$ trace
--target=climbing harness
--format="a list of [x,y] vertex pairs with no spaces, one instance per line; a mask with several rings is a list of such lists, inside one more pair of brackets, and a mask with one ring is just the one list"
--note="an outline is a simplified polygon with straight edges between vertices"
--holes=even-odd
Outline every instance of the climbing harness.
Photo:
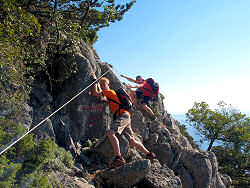
[[97,79],[95,80],[89,85],[81,91],[67,102],[51,114],[46,118],[39,123],[38,124],[28,131],[22,136],[15,141],[3,150],[0,152],[0,156],[1,155],[11,147],[22,139],[31,132],[38,127],[52,116],[55,114],[67,105],[76,98],[80,95],[86,90],[90,87],[95,83],[99,81],[99,79],[103,77],[105,75],[111,70],[113,69],[110,69],[103,74]]

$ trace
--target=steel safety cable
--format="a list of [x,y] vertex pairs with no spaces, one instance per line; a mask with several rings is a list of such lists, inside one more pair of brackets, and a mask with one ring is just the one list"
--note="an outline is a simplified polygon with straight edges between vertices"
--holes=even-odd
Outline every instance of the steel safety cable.
[[38,127],[52,116],[62,109],[63,108],[72,101],[80,95],[86,90],[90,87],[95,83],[99,81],[99,79],[103,77],[105,75],[111,70],[113,69],[110,69],[107,71],[98,78],[85,88],[76,95],[73,97],[63,105],[51,114],[46,118],[39,123],[31,129],[28,131],[22,136],[15,141],[3,150],[0,152],[0,156],[1,155],[11,147],[22,139],[31,132]]

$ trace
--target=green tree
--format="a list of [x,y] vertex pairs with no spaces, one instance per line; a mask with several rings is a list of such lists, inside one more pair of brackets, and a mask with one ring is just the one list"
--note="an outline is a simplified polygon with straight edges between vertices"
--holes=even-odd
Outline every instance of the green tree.
[[84,38],[86,42],[94,43],[97,39],[96,32],[101,28],[109,26],[113,22],[122,20],[123,16],[133,5],[137,1],[133,0],[125,0],[121,3],[117,0],[52,0],[44,0],[40,1],[34,0],[23,0],[15,2],[16,6],[20,7],[35,16],[44,27],[44,30],[49,33],[50,38],[59,43],[60,35],[63,35],[73,40],[77,37]]
[[210,106],[204,102],[199,103],[195,102],[193,108],[188,110],[188,113],[186,113],[187,120],[190,124],[192,126],[197,129],[197,130],[203,138],[204,140],[209,141],[209,145],[206,151],[210,151],[215,141],[221,141],[225,144],[232,145],[238,151],[242,146],[248,142],[249,138],[249,118],[239,112],[230,105],[229,106],[222,101],[218,103],[218,109],[212,110],[208,107]]
[[22,126],[18,123],[22,109],[29,97],[30,86],[27,84],[32,81],[32,77],[27,77],[28,68],[23,65],[33,59],[33,63],[37,63],[36,56],[32,55],[34,50],[25,39],[32,35],[36,35],[40,30],[40,25],[35,17],[20,8],[15,6],[12,0],[0,0],[0,71],[0,149],[17,138],[24,133]]

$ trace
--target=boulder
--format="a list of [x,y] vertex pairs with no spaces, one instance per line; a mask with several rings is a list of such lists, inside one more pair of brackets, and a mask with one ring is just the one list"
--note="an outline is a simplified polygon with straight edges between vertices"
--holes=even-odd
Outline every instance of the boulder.
[[187,171],[189,170],[185,168],[182,163],[178,163],[177,168],[176,166],[175,173],[180,177],[183,187],[184,188],[193,188],[194,186],[194,181],[189,171]]
[[230,188],[230,187],[232,184],[232,179],[230,178],[231,177],[226,174],[219,174],[220,177],[224,184],[226,188]]
[[[107,136],[105,134],[104,136],[101,141],[102,142],[98,142],[93,149],[95,152],[99,154],[103,161],[107,164],[111,162],[112,162],[115,156],[114,155],[112,146]],[[133,161],[132,160],[141,158],[139,154],[134,148],[130,147],[130,144],[128,138],[123,134],[119,135],[117,135],[118,140],[119,140],[121,154],[127,162]]]
[[145,176],[148,172],[150,168],[151,164],[149,160],[142,159],[140,160],[136,160],[119,167],[117,167],[113,169],[108,169],[101,172],[100,175],[105,181],[108,185],[109,187],[113,186],[121,188],[127,188],[132,186],[140,182]]
[[207,188],[211,187],[212,175],[212,166],[210,160],[204,154],[190,150],[183,150],[182,153],[180,160],[179,160],[181,164],[185,167],[190,174],[193,179],[193,186],[199,188],[197,187]]
[[154,160],[149,171],[145,176],[145,177],[142,182],[141,181],[137,188],[182,188],[182,184],[180,178],[174,174],[174,173],[172,170],[165,166],[161,166],[161,164],[156,160]]
[[54,185],[54,187],[58,187],[60,185],[61,187],[74,188],[95,188],[95,186],[89,183],[85,178],[81,177],[80,177],[76,174],[75,170],[71,170],[69,168],[66,172],[58,171],[52,171],[49,175],[50,179],[53,179],[52,185]]

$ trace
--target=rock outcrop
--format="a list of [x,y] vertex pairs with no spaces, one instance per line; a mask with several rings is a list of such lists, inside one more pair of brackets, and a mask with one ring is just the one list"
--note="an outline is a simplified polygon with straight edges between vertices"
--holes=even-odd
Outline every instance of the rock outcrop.
[[[117,136],[120,142],[121,152],[127,162],[124,166],[113,169],[107,169],[107,165],[114,157],[111,145],[105,135],[112,121],[112,115],[106,102],[98,98],[89,95],[91,88],[87,88],[82,94],[66,106],[35,131],[38,138],[43,138],[49,136],[57,143],[68,150],[72,151],[80,170],[84,171],[90,187],[131,187],[135,186],[139,187],[162,188],[170,187],[197,188],[222,188],[230,186],[231,180],[228,176],[219,174],[217,161],[215,155],[210,152],[201,152],[193,148],[189,142],[181,133],[175,121],[165,109],[161,95],[154,104],[158,115],[158,120],[150,121],[145,112],[138,105],[131,110],[132,118],[132,127],[136,135],[136,139],[144,144],[146,148],[155,153],[158,158],[151,162],[145,159],[143,154],[130,147],[128,138],[124,134]],[[33,109],[33,126],[46,117],[92,83],[91,72],[95,72],[98,77],[110,70],[105,76],[110,79],[110,88],[115,89],[122,87],[126,87],[118,78],[112,70],[112,66],[107,63],[100,62],[98,57],[94,50],[90,49],[86,44],[82,42],[76,54],[72,57],[68,57],[67,63],[71,63],[74,59],[77,63],[78,72],[56,86],[57,93],[51,94],[44,83],[36,83],[31,97],[31,101],[30,105]],[[78,178],[74,179],[71,184],[79,184]],[[59,77],[63,77],[63,71],[59,72]]]

